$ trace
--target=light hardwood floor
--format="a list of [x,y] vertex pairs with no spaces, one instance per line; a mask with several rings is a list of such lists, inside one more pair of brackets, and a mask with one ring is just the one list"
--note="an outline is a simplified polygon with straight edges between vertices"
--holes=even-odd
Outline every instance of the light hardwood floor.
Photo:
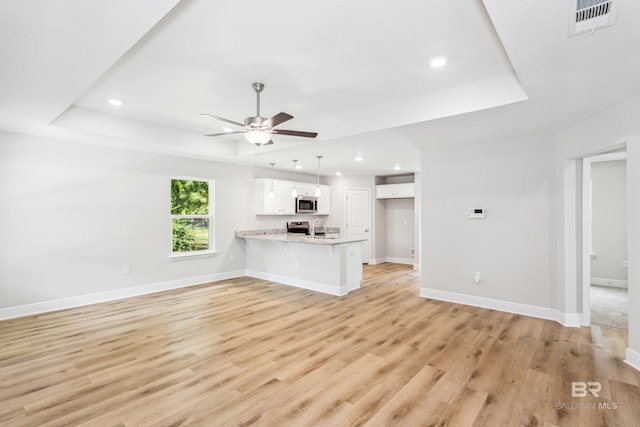
[[[385,264],[366,267],[363,288],[340,298],[253,279],[243,278],[58,312],[0,322],[0,425],[15,426],[75,425],[100,426],[258,425],[265,426],[447,426],[637,426],[640,421],[640,374],[622,362],[626,345],[624,331],[602,328],[564,328],[555,322],[420,298],[418,274],[405,265]],[[571,398],[572,381],[601,382],[600,398]]]

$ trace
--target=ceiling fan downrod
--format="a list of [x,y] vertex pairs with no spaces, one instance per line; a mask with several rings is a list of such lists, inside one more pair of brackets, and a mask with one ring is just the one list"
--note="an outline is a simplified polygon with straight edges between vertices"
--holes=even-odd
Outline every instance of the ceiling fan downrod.
[[253,88],[257,95],[257,112],[256,117],[260,117],[260,94],[264,88],[264,84],[259,82],[256,82],[252,84],[252,88]]

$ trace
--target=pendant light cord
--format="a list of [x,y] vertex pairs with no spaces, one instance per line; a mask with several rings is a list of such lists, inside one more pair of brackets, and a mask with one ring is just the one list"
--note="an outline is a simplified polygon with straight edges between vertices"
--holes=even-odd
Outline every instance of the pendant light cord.
[[294,179],[293,184],[293,188],[291,193],[291,197],[293,198],[297,198],[296,181],[296,166],[297,160],[293,160],[294,165],[293,170],[293,177]]
[[316,197],[320,197],[321,195],[321,190],[319,184],[319,171],[321,158],[324,156],[316,156],[318,160],[317,165],[317,186],[315,190],[315,195]]

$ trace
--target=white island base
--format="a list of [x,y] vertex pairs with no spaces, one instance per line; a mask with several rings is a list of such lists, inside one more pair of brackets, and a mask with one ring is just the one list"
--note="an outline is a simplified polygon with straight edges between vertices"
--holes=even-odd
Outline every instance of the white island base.
[[359,288],[363,276],[362,257],[361,251],[362,245],[360,241],[331,244],[327,241],[322,244],[312,244],[309,237],[306,242],[299,242],[288,240],[274,240],[262,238],[252,238],[246,236],[246,247],[247,275],[253,277],[338,296],[342,296],[355,289]]

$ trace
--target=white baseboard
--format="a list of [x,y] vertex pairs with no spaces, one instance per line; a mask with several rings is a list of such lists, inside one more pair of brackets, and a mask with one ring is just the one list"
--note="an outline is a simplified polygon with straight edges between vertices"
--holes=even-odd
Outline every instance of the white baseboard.
[[556,321],[566,327],[580,327],[579,314],[563,313],[554,309],[511,302],[444,291],[426,288],[421,288],[419,295],[422,297],[445,301],[477,307],[490,309]]
[[0,320],[4,320],[31,315],[44,313],[93,304],[117,300],[142,295],[154,293],[212,282],[245,276],[245,270],[232,271],[169,281],[110,291],[72,297],[56,300],[41,302],[19,306],[4,308],[0,309]]
[[296,287],[337,296],[347,295],[348,291],[341,292],[340,286],[334,286],[322,283],[297,278],[247,269],[245,275],[251,277]]
[[601,286],[605,286],[619,288],[628,288],[628,281],[612,279],[603,278],[591,277],[590,282],[591,284]]
[[386,257],[384,262],[388,262],[401,264],[414,265],[415,260],[412,258],[389,257]]
[[626,357],[624,361],[626,363],[631,366],[635,369],[640,371],[640,352],[635,351],[630,348],[626,348]]
[[578,327],[578,328],[582,326],[582,317],[581,313],[564,313],[557,310],[554,310],[557,316],[555,320],[559,323],[566,327]]
[[371,258],[368,264],[371,265],[375,265],[387,262],[403,264],[414,265],[414,269],[419,270],[419,267],[415,269],[415,265],[419,265],[420,264],[415,264],[415,260],[412,258],[387,257],[381,257],[379,258]]

